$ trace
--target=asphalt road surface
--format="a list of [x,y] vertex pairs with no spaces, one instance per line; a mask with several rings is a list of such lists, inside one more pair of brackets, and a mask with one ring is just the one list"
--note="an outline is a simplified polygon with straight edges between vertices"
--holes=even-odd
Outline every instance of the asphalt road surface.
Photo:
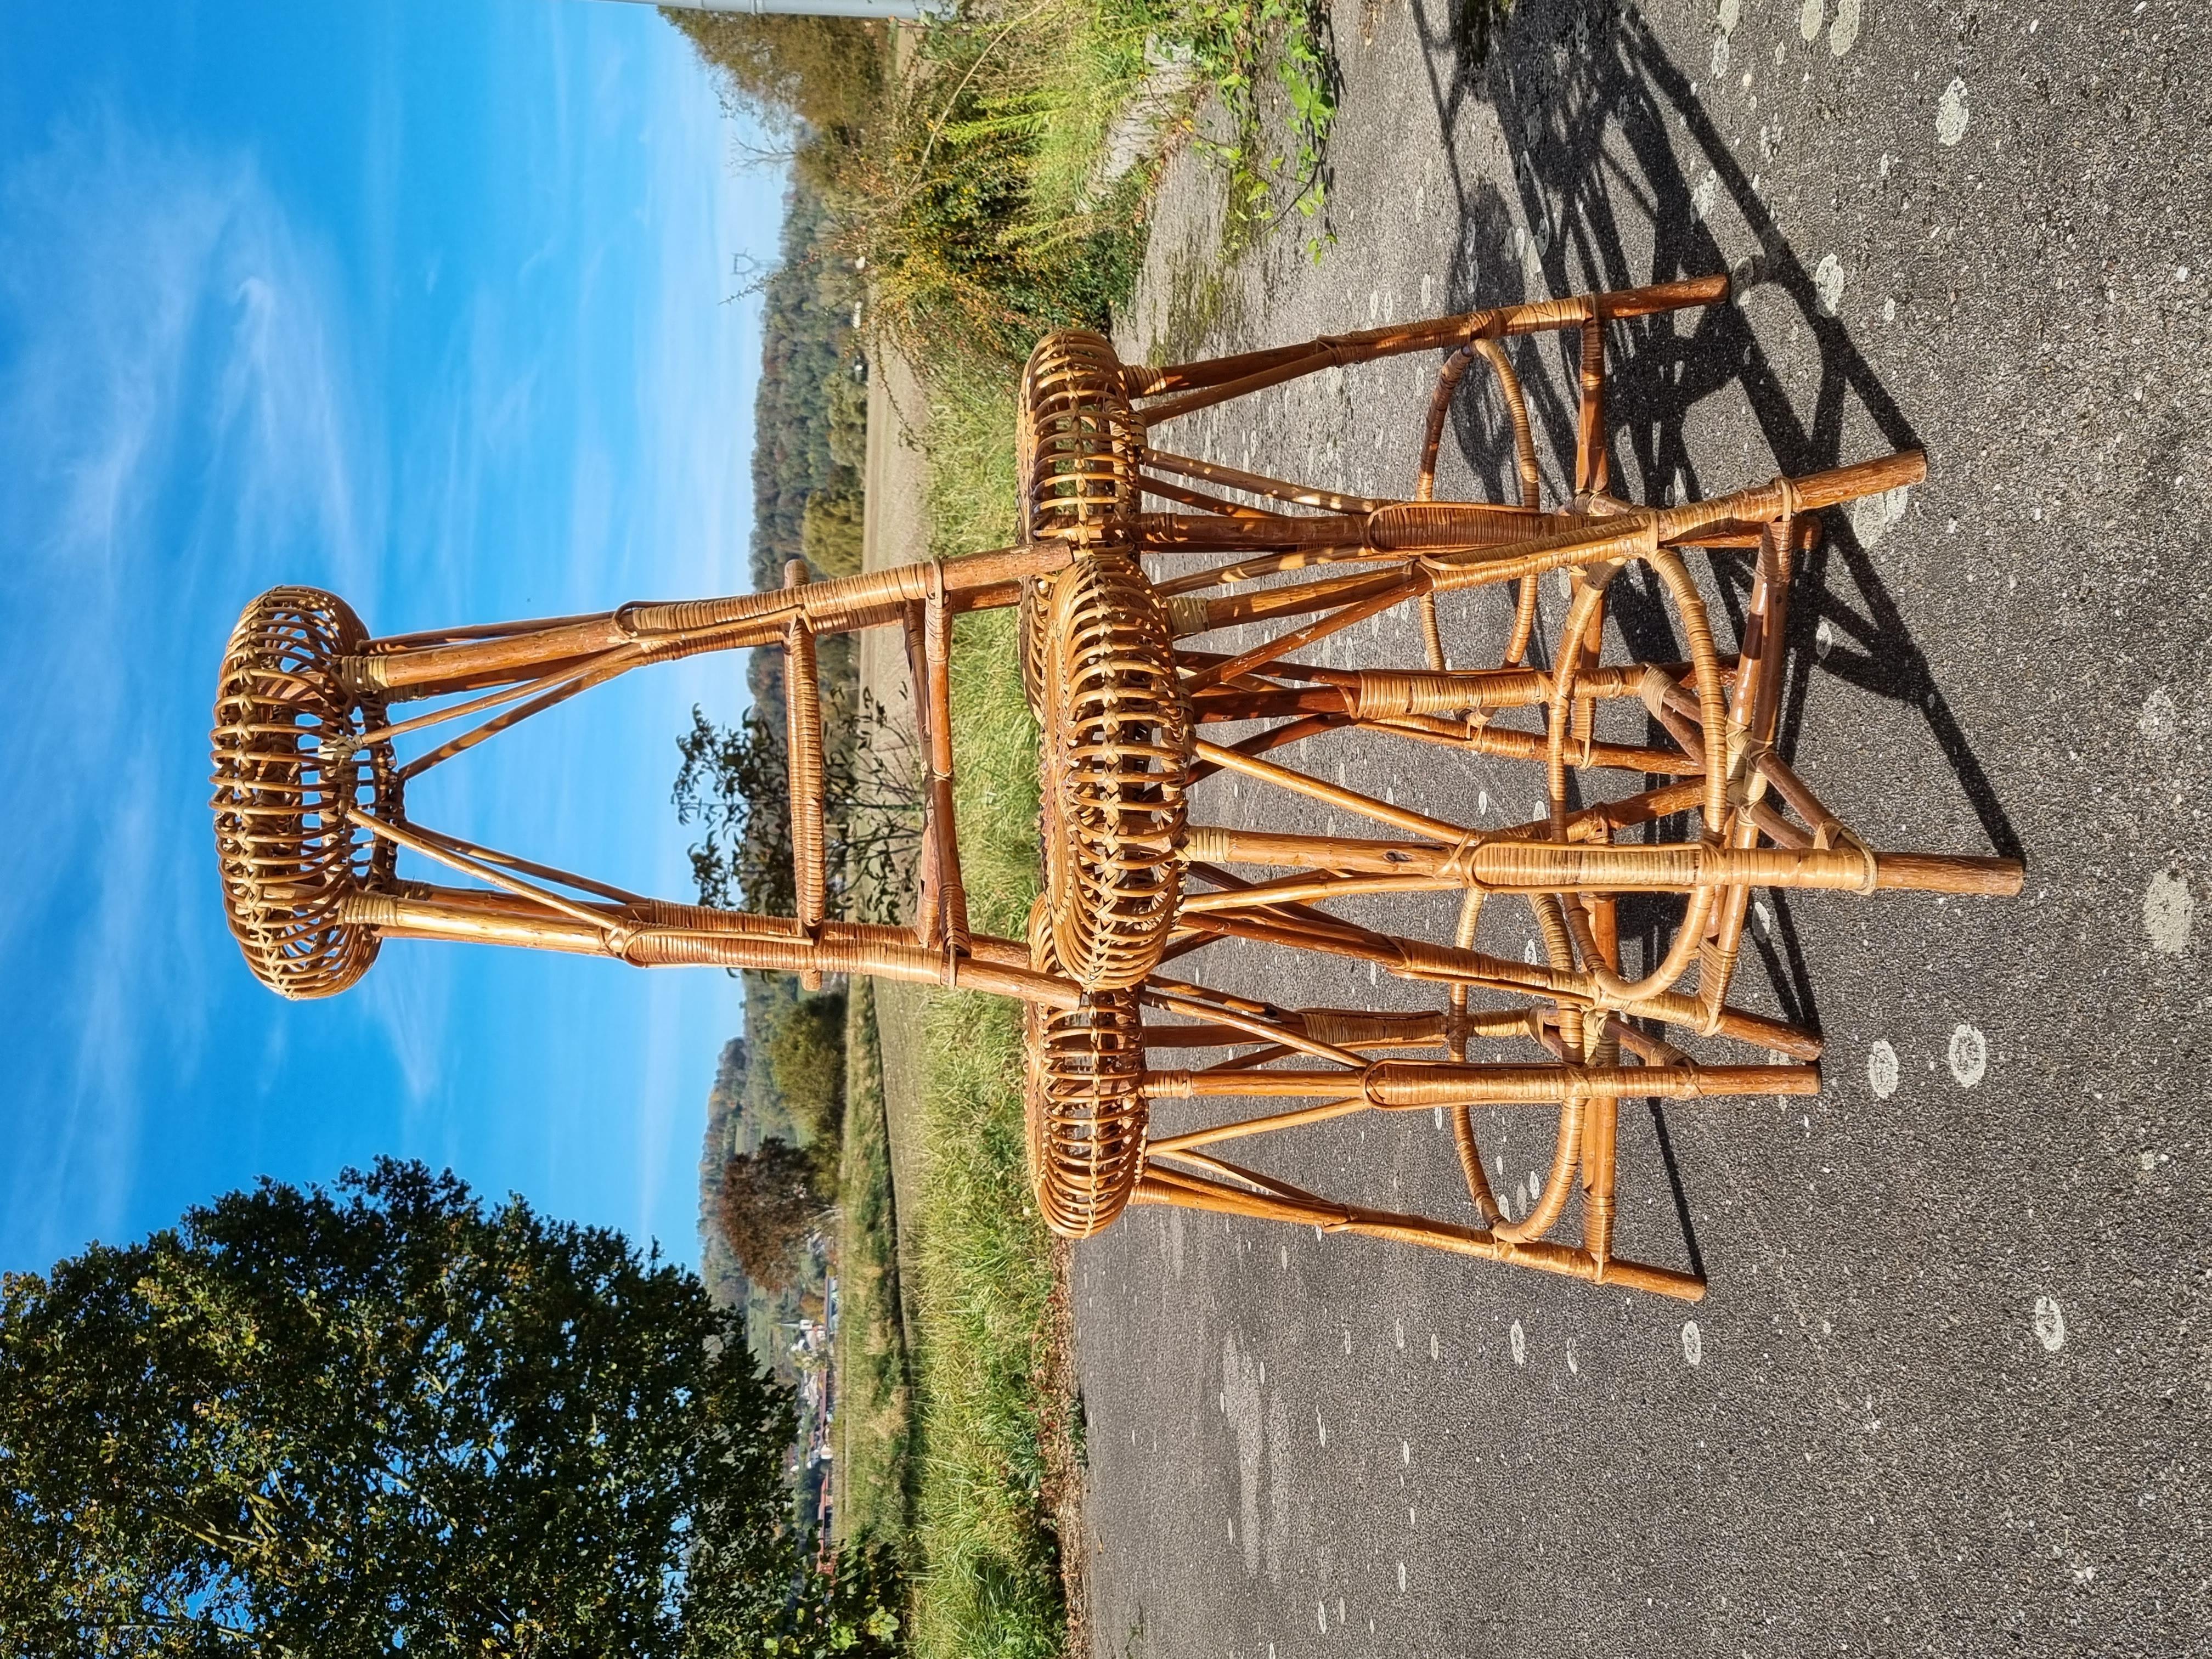
[[[1814,1024],[1828,1044],[1821,1097],[1623,1106],[1621,1249],[1711,1276],[1698,1306],[1313,1231],[1138,1210],[1075,1251],[1095,1649],[1111,1656],[2178,1653],[2210,1650],[2206,1216],[2212,605],[2205,588],[2212,398],[2212,107],[2203,0],[1960,6],[1885,0],[1741,0],[1643,6],[1523,0],[1484,38],[1443,0],[1339,3],[1345,106],[1334,150],[1336,246],[1315,264],[1290,234],[1238,264],[1219,308],[1195,284],[1215,215],[1202,167],[1183,164],[1166,197],[1130,345],[1211,314],[1210,347],[1237,348],[1431,313],[1735,269],[1734,303],[1619,330],[1612,468],[1625,494],[1674,500],[1917,446],[1932,476],[1903,501],[1839,514],[1796,586],[1784,748],[1836,809],[1880,846],[2024,856],[2020,901],[1762,894],[1735,999]],[[1435,364],[1398,363],[1316,377],[1173,434],[1213,458],[1384,494],[1405,491]],[[1447,1133],[1419,1113],[1276,1138],[1252,1162],[1344,1196],[1468,1218]],[[1531,773],[1422,747],[1322,739],[1301,752],[1325,774],[1468,823],[1518,822],[1539,797]],[[1420,989],[1302,960],[1211,950],[1207,976],[1289,1003],[1430,1006]],[[1467,397],[1446,443],[1445,489],[1502,498],[1504,449],[1480,398]],[[1550,489],[1573,442],[1564,348],[1525,354]],[[1547,1126],[1495,1113],[1494,1175],[1521,1195],[1550,1158]],[[1211,781],[1202,818],[1321,829],[1329,820]],[[1393,618],[1330,642],[1336,664],[1419,660],[1409,619]],[[1447,608],[1455,660],[1494,661],[1504,617],[1495,599]],[[1641,656],[1665,654],[1666,613],[1632,590],[1618,611]],[[1486,947],[1519,955],[1527,909],[1498,902],[1484,919]],[[1709,574],[1721,617],[1741,583]]]

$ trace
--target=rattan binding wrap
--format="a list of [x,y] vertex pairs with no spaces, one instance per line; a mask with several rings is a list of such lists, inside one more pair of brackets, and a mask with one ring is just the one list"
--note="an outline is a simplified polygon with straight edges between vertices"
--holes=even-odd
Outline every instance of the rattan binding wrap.
[[[1041,1212],[1054,1232],[1072,1238],[1086,1237],[1109,1224],[1125,1207],[1143,1166],[1148,1111],[1141,1087],[1145,1058],[1142,1022],[1133,991],[1089,993],[1076,1010],[1058,1011],[1033,1003],[1024,1006],[1026,1053],[1025,1116],[1030,1184]],[[1033,968],[1047,972],[1059,971],[1047,906],[1042,899],[1032,912],[1030,932]]]
[[1028,361],[1021,384],[1017,426],[1017,465],[1029,538],[1060,540],[1085,548],[1121,538],[1137,511],[1139,465],[1144,431],[1124,389],[1122,368],[1109,343],[1096,333],[1063,329],[1044,337]]
[[1172,926],[1180,890],[1180,844],[1193,745],[1188,714],[1178,682],[1167,623],[1156,596],[1132,560],[1111,556],[1081,559],[1057,577],[1047,630],[1042,690],[1042,785],[1046,795],[1046,877],[1057,954],[1069,977],[1091,991],[1133,988],[1157,966]]
[[345,683],[344,663],[368,639],[367,629],[343,600],[319,589],[279,586],[247,607],[230,636],[220,674],[210,738],[216,842],[227,918],[253,974],[270,988],[293,1000],[330,996],[354,984],[374,962],[380,945],[376,931],[343,921],[341,909],[349,896],[392,879],[397,854],[390,842],[373,840],[347,820],[356,804],[398,817],[400,791],[388,742],[356,747],[358,735],[384,722],[381,702],[358,695]]

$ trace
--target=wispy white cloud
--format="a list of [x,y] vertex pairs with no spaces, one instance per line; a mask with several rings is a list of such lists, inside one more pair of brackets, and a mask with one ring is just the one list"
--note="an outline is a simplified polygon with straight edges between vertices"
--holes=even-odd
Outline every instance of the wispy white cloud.
[[13,735],[0,808],[13,833],[0,843],[0,973],[18,1008],[12,1072],[40,1083],[15,1098],[60,1109],[62,1121],[20,1125],[5,1181],[10,1226],[58,1246],[39,1219],[63,1199],[110,1229],[130,1195],[139,1115],[202,1051],[213,890],[205,847],[204,736],[214,654],[236,611],[270,570],[370,586],[378,492],[356,415],[328,262],[298,236],[247,155],[210,154],[157,141],[112,112],[55,133],[47,147],[0,174],[0,520],[11,550],[3,590],[15,648],[0,658],[0,708]]
[[[487,27],[531,32],[484,116],[517,162],[486,219],[441,248],[393,225],[415,172],[405,86],[374,70],[360,210],[342,265],[314,220],[280,197],[252,155],[160,140],[118,114],[82,123],[0,173],[0,594],[15,647],[0,659],[0,713],[12,736],[0,787],[0,993],[14,1000],[0,1105],[0,1257],[20,1263],[175,1212],[131,1197],[179,1101],[207,1115],[240,1101],[206,1179],[240,1180],[284,1159],[392,1151],[451,1160],[483,1183],[690,1252],[692,1153],[716,1053],[735,1022],[735,986],[718,974],[654,973],[404,944],[341,1004],[284,1008],[249,984],[222,929],[208,851],[204,732],[216,656],[241,604],[279,580],[331,586],[383,630],[747,586],[752,400],[761,353],[757,301],[722,305],[733,256],[773,257],[782,182],[726,165],[727,125],[687,46],[642,7],[501,10]],[[728,714],[741,694],[743,664],[711,657],[671,666],[573,704],[428,778],[410,800],[428,820],[673,895],[689,878],[667,797],[677,733],[695,700]],[[337,1105],[370,1126],[350,1136],[307,1127]]]

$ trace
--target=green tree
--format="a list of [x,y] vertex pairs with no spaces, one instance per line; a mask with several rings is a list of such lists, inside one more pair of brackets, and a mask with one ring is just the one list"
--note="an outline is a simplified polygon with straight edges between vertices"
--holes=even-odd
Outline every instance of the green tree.
[[818,492],[808,499],[802,515],[801,542],[804,557],[822,576],[835,577],[855,574],[861,569],[864,550],[864,505],[858,493],[833,493]]
[[880,1561],[854,1561],[833,1577],[808,1570],[781,1480],[793,1421],[789,1397],[755,1370],[734,1315],[715,1309],[690,1273],[634,1250],[618,1233],[547,1222],[517,1198],[488,1213],[453,1176],[387,1160],[325,1191],[267,1182],[187,1212],[180,1225],[123,1249],[96,1245],[43,1275],[9,1275],[0,1285],[0,1649],[12,1655],[234,1655],[667,1656],[888,1652],[895,1627]]
[[[788,915],[796,908],[788,765],[783,732],[756,705],[729,727],[716,726],[695,706],[693,728],[677,740],[682,763],[672,793],[680,824],[698,827],[703,838],[688,851],[701,903]],[[826,856],[830,915],[842,915],[853,907],[857,881],[880,908],[894,914],[905,901],[921,835],[921,792],[911,744],[869,697],[860,713],[866,739],[823,746],[823,812],[830,839]]]
[[729,1158],[723,1171],[719,1219],[725,1237],[750,1280],[767,1290],[781,1291],[793,1284],[797,1248],[818,1226],[830,1202],[820,1188],[815,1160],[804,1150],[770,1138],[752,1152]]
[[844,1113],[846,1054],[844,1044],[846,1000],[842,992],[802,997],[775,1022],[763,1045],[772,1083],[795,1121],[806,1132],[809,1152],[814,1154],[824,1191],[832,1188]]

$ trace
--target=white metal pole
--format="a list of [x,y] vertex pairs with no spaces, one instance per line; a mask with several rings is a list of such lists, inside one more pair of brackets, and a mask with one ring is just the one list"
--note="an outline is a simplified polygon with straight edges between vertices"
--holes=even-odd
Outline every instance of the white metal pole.
[[639,3],[658,4],[673,9],[741,15],[787,14],[885,20],[912,21],[950,9],[945,4],[928,4],[926,0],[635,0]]

